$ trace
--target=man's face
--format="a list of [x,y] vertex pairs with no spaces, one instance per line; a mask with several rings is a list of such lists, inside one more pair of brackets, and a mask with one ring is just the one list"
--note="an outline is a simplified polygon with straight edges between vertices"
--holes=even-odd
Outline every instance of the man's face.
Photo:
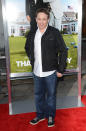
[[38,13],[36,19],[37,24],[40,30],[41,30],[45,29],[48,23],[48,19],[49,20],[47,15],[44,13]]

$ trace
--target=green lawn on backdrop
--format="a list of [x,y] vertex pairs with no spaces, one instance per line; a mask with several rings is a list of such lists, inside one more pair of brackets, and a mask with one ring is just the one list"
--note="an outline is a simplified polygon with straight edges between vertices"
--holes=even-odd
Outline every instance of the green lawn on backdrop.
[[[21,66],[21,60],[24,64],[25,61],[27,64],[28,59],[27,55],[26,55],[24,47],[25,45],[26,38],[24,37],[9,37],[9,41],[10,55],[10,60],[11,66],[10,64],[11,68],[11,73],[16,73],[27,72],[31,72],[32,70],[30,65],[28,66]],[[68,63],[67,61],[67,69],[73,69],[77,68],[77,48],[74,48],[74,46],[77,46],[77,35],[71,35],[67,34],[69,35],[63,35],[63,37],[67,47],[69,48],[68,53],[68,58],[72,58],[71,63]],[[75,42],[75,44],[73,45],[71,45],[71,42]],[[19,61],[19,66],[17,62],[17,61]]]

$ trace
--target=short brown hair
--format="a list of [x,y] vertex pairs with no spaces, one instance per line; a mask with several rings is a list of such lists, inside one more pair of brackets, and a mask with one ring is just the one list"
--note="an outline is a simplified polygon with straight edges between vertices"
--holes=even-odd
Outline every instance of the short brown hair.
[[36,18],[38,14],[39,13],[43,13],[47,15],[49,19],[50,16],[49,11],[45,8],[39,8],[36,12]]

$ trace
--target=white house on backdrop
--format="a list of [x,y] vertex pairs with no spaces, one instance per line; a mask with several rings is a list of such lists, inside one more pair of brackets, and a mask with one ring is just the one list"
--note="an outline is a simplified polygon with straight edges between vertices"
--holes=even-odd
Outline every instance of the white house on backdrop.
[[18,18],[14,21],[12,21],[8,22],[8,35],[10,36],[14,35],[12,36],[23,36],[23,32],[24,34],[29,28],[30,30],[30,25],[27,20],[26,17],[25,13],[24,12],[20,12],[22,13],[19,13]]
[[75,12],[71,12],[67,11],[69,12],[63,12],[63,14],[61,26],[61,30],[62,32],[65,28],[67,32],[67,33],[71,34],[74,33],[78,33],[78,14]]
[[[26,14],[24,12],[20,12],[22,13],[19,13],[18,17],[15,21],[11,22],[8,23],[8,35],[10,36],[14,35],[12,36],[23,36],[23,32],[24,34],[29,28],[30,30],[30,25],[27,20],[26,18]],[[61,24],[61,30],[62,32],[65,28],[67,32],[69,34],[75,33],[78,33],[78,22],[77,13],[75,12],[71,12],[67,11],[69,12],[63,12],[63,14]]]

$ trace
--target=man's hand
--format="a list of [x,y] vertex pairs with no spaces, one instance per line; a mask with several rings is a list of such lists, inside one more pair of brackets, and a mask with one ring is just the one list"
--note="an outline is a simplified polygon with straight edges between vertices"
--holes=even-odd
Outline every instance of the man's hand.
[[29,15],[27,16],[26,16],[28,21],[31,22],[31,19]]
[[63,75],[62,73],[56,72],[57,77],[61,78]]

